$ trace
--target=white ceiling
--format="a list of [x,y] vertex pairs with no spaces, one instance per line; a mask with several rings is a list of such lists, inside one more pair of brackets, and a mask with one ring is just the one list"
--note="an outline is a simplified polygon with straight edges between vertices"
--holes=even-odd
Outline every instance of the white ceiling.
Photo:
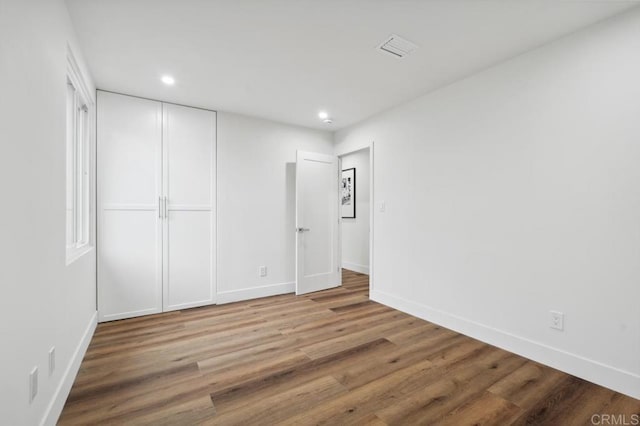
[[[483,0],[78,0],[66,0],[90,69],[99,88],[206,108],[236,112],[309,127],[336,130],[540,45],[637,5],[632,1]],[[393,32],[420,46],[406,59],[397,59],[376,51],[375,47]],[[320,109],[328,110],[334,121],[330,126],[316,118]],[[164,73],[175,76],[176,86],[166,87],[159,80]]]

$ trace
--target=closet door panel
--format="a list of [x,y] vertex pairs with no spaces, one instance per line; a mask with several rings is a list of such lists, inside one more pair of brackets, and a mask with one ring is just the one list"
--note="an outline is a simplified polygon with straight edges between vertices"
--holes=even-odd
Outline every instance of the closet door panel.
[[138,210],[106,210],[103,214],[101,239],[99,256],[100,260],[99,269],[100,278],[99,283],[100,290],[99,295],[100,314],[101,320],[111,320],[161,312],[161,291],[157,249],[160,245],[161,239],[155,219],[157,215],[154,211]]
[[161,145],[162,141],[161,126],[161,104],[157,102],[99,91],[98,122],[98,161],[100,168],[100,199],[105,204],[146,205],[157,209],[157,198],[160,194],[161,174]]
[[121,95],[98,91],[97,181],[98,245],[98,296],[99,320],[104,321],[162,312],[162,223],[159,199],[162,181],[162,103]]
[[164,295],[163,306],[166,311],[215,303],[215,219],[214,214],[215,192],[215,112],[168,104],[163,104],[163,144],[164,184],[168,216],[165,221],[164,254]]
[[212,204],[213,167],[215,130],[215,116],[213,112],[199,109],[168,104],[164,104],[164,132],[166,177],[166,193],[172,207],[193,206],[210,208]]
[[210,211],[190,211],[174,210],[169,212],[168,220],[169,222],[167,238],[168,256],[168,282],[167,291],[168,309],[174,309],[189,306],[210,304],[214,297],[212,284],[212,245],[210,228],[211,216]]

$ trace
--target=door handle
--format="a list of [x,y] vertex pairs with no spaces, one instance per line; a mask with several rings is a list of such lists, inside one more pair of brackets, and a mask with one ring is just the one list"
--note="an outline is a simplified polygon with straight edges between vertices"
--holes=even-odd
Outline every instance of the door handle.
[[162,218],[162,197],[159,196],[158,199],[158,218]]
[[303,233],[301,232],[307,232],[311,230],[308,228],[299,227],[298,229],[297,227],[297,232]]

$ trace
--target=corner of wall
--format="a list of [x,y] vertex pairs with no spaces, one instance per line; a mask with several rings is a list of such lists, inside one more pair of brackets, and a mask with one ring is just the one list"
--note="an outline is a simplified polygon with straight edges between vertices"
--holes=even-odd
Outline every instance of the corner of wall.
[[59,418],[76,377],[83,359],[97,326],[97,310],[91,317],[86,327],[85,331],[70,360],[47,408],[40,424],[43,425],[55,425]]

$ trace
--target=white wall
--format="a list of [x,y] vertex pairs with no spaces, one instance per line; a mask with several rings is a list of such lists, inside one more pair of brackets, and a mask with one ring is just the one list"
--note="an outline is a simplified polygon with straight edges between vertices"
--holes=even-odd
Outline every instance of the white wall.
[[[292,126],[220,111],[217,120],[218,166],[218,303],[222,303],[294,291],[295,271],[295,174],[296,149],[328,154],[333,153],[333,137],[331,133]],[[267,266],[267,277],[259,277],[258,270],[261,265]]]
[[[74,40],[66,8],[61,0],[0,0],[0,170],[0,192],[2,196],[0,212],[0,336],[0,423],[8,425],[31,425],[40,423],[49,412],[49,424],[56,420],[73,379],[82,355],[83,336],[95,325],[95,251],[90,252],[67,267],[65,253],[65,125],[67,41],[71,43],[77,60],[82,61]],[[35,365],[39,370],[39,393],[31,405],[28,401],[28,374]],[[51,377],[48,372],[48,350],[56,346],[57,368]],[[72,358],[80,346],[80,358]]]
[[[375,214],[374,237],[375,299],[596,382],[640,398],[640,83],[640,10],[636,10],[526,54],[337,133],[337,151],[375,141]],[[566,314],[564,333],[550,328],[550,309]],[[381,201],[386,202],[386,213],[378,212]]]
[[342,218],[342,266],[347,269],[367,274],[369,273],[369,221],[370,210],[369,206],[370,190],[370,164],[369,149],[364,149],[342,156],[342,169],[356,168],[356,216],[354,219],[346,218]]

